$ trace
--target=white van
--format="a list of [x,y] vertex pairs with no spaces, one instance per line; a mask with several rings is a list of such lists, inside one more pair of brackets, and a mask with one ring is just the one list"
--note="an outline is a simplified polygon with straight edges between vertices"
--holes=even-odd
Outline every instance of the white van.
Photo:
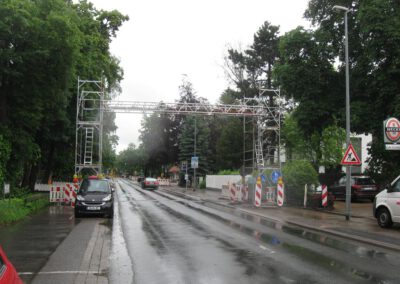
[[398,176],[389,186],[380,193],[376,195],[374,202],[373,211],[374,216],[377,220],[380,227],[386,228],[391,227],[393,223],[400,223],[400,176]]

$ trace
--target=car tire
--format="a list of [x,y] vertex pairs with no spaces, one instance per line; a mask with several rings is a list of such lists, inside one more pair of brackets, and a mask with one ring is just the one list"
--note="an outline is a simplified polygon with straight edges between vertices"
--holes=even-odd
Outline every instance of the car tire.
[[107,218],[112,219],[114,214],[114,209],[112,206],[111,208],[107,215]]
[[83,216],[81,214],[76,211],[74,213],[74,217],[76,218],[80,218]]
[[385,208],[380,208],[377,213],[377,219],[379,226],[383,228],[387,228],[391,227],[393,223],[391,217],[390,212]]

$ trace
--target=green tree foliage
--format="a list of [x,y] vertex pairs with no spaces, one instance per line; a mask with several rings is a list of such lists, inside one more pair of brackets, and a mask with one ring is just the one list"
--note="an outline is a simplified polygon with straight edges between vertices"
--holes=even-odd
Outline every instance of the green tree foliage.
[[283,181],[285,185],[286,191],[286,197],[289,202],[293,202],[297,203],[303,195],[304,189],[305,184],[309,185],[318,183],[318,175],[312,164],[308,161],[302,160],[295,160],[290,162],[286,163],[282,169]]
[[[341,2],[341,5],[352,8],[349,13],[349,51],[350,73],[351,117],[351,123],[352,131],[372,133],[374,138],[371,149],[372,158],[370,162],[371,173],[376,176],[380,175],[382,180],[388,181],[398,174],[391,169],[399,167],[400,153],[384,150],[382,134],[382,121],[389,116],[400,117],[400,60],[400,2],[390,0],[347,0]],[[330,0],[324,1],[311,0],[305,15],[317,27],[317,31],[327,34],[325,41],[332,47],[335,56],[339,56],[341,62],[338,71],[340,78],[344,83],[344,48],[343,44],[344,24],[343,13],[331,10],[337,1]],[[344,94],[343,84],[341,84],[340,94]]]
[[[128,18],[115,11],[111,12],[99,11],[85,0],[73,5],[71,1],[55,0],[28,1],[24,0],[4,0],[0,6],[0,51],[0,113],[1,131],[5,138],[12,145],[10,158],[7,164],[7,178],[14,183],[32,187],[38,177],[46,182],[51,175],[70,178],[73,174],[76,106],[76,88],[77,76],[93,79],[105,78],[107,90],[110,92],[118,90],[118,83],[122,78],[122,71],[118,65],[118,61],[109,54],[109,44],[120,24]],[[105,136],[112,145],[114,141],[107,133]],[[115,126],[105,128],[111,132]]]
[[144,174],[144,171],[146,159],[144,151],[141,147],[137,148],[132,142],[128,147],[128,148],[119,153],[117,157],[116,164],[117,169],[119,174],[124,174],[135,175]]
[[176,141],[177,137],[175,135],[176,128],[174,130],[175,122],[169,114],[154,113],[154,114],[144,118],[142,122],[142,126],[140,138],[141,142],[141,146],[147,159],[144,165],[146,170],[146,173],[150,171],[155,174],[160,174],[163,168],[175,163],[177,160],[177,151],[178,145]]

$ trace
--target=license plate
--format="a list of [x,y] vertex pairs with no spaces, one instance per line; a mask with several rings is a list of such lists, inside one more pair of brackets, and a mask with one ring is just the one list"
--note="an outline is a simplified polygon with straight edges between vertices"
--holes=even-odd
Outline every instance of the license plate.
[[364,192],[365,191],[373,190],[373,188],[369,187],[363,188]]
[[89,206],[88,205],[87,210],[100,210],[100,207],[98,206]]

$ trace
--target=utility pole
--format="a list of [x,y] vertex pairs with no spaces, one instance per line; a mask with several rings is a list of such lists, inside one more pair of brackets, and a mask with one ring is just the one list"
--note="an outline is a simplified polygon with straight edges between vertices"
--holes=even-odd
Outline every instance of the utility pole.
[[[198,117],[194,116],[195,120],[195,124],[194,139],[194,157],[196,157],[196,149],[197,151],[196,147],[197,141],[196,142],[197,138],[197,118]],[[193,179],[194,185],[194,190],[196,190],[196,167],[194,167],[194,181]]]
[[[345,33],[345,54],[346,76],[346,140],[347,148],[349,148],[350,142],[350,105],[349,82],[349,73],[348,50],[348,19],[347,15],[349,11],[349,9],[345,7],[336,5],[332,8],[335,10],[340,10],[344,11]],[[351,204],[351,166],[347,165],[346,168],[346,210],[345,217],[346,215],[346,220],[350,220]]]

